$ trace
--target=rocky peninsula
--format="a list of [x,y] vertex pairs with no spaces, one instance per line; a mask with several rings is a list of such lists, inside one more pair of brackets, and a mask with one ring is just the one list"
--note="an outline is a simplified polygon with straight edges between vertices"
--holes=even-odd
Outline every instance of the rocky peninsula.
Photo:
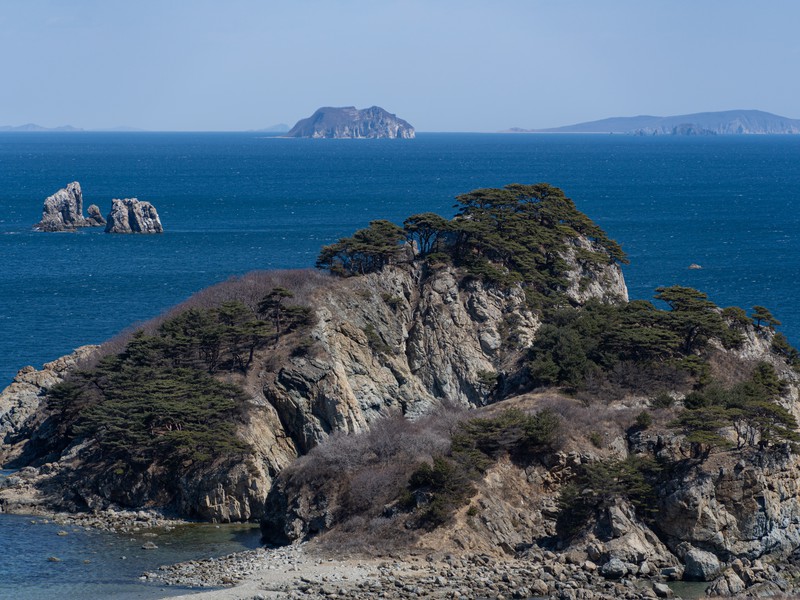
[[321,249],[317,271],[255,273],[205,290],[136,333],[36,370],[27,366],[0,396],[0,465],[21,470],[0,488],[0,511],[55,510],[89,513],[159,509],[188,518],[221,521],[260,521],[265,540],[285,548],[186,564],[145,576],[155,581],[238,586],[210,597],[339,597],[638,598],[671,597],[674,581],[695,581],[715,594],[793,594],[798,588],[797,550],[800,546],[799,358],[765,307],[718,307],[699,290],[674,285],[655,290],[666,310],[644,300],[629,301],[620,265],[627,260],[621,248],[552,185],[513,185],[461,194],[454,219],[428,213],[410,216],[401,226],[380,220]]
[[324,138],[345,139],[368,139],[389,138],[414,139],[416,130],[407,122],[377,106],[361,109],[351,107],[321,107],[311,116],[299,121],[286,133],[286,137]]

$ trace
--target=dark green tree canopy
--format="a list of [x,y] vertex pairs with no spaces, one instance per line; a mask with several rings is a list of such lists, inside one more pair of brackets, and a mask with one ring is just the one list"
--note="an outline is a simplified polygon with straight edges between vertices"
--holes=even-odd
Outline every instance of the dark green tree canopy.
[[405,220],[403,230],[387,221],[372,221],[369,227],[322,249],[316,266],[344,276],[373,272],[399,260],[402,241],[407,240],[415,243],[421,255],[447,259],[436,263],[456,265],[471,276],[499,285],[521,283],[527,287],[539,305],[558,302],[569,283],[566,276],[570,266],[565,259],[568,254],[584,266],[599,266],[628,261],[622,249],[585,215],[556,187],[542,183],[533,185],[511,184],[502,188],[483,188],[457,197],[457,213],[451,221],[433,213],[416,214]]
[[762,324],[768,328],[771,329],[781,325],[781,322],[777,320],[767,308],[757,305],[752,307],[751,317],[757,328],[761,328]]
[[316,263],[316,267],[328,269],[333,273],[345,276],[363,274],[380,270],[385,266],[396,261],[401,251],[401,244],[406,238],[406,232],[398,226],[386,220],[376,220],[370,222],[369,227],[357,231],[352,237],[342,238],[334,244],[323,247]]

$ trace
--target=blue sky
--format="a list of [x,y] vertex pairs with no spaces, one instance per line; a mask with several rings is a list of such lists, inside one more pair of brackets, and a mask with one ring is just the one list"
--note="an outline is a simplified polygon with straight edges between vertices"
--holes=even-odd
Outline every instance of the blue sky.
[[492,131],[513,127],[549,127],[608,117],[756,108],[800,119],[800,38],[795,31],[800,19],[800,3],[795,0],[744,1],[740,0],[485,0],[350,0],[0,0],[0,125],[36,124],[102,128],[124,125],[153,130],[248,130],[283,122],[291,125],[320,106],[379,105],[410,121],[419,131]]

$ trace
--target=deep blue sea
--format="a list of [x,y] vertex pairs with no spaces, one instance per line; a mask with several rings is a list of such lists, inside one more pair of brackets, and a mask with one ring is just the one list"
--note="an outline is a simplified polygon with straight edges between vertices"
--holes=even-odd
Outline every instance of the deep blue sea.
[[[455,195],[477,188],[546,181],[559,187],[626,249],[632,263],[624,269],[632,298],[651,298],[656,286],[678,284],[700,288],[720,305],[766,305],[785,325],[781,328],[794,344],[800,343],[800,305],[797,300],[800,265],[800,136],[676,137],[474,134],[419,134],[416,140],[314,140],[284,139],[249,133],[0,133],[0,388],[9,382],[20,367],[31,364],[37,367],[83,344],[98,343],[134,323],[156,315],[205,286],[251,270],[313,266],[319,247],[383,217],[399,223],[410,214],[429,210],[451,217]],[[73,233],[36,233],[31,228],[40,218],[43,199],[75,179],[83,186],[85,207],[95,202],[106,215],[112,198],[136,197],[155,203],[166,231],[158,236],[107,235],[94,229]],[[9,553],[6,516],[0,519],[0,560]],[[38,536],[41,528],[24,528],[28,535]],[[687,269],[696,262],[702,270]]]

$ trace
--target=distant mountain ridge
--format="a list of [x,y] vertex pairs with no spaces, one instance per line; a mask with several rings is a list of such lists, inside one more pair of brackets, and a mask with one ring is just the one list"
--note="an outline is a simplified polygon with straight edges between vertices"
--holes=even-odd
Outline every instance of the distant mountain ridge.
[[77,128],[70,125],[67,125],[51,128],[44,127],[33,123],[29,123],[19,126],[10,126],[8,125],[0,126],[0,131],[16,132],[49,131],[71,132],[84,131],[83,129]]
[[616,133],[646,135],[709,135],[764,134],[800,134],[800,120],[788,118],[758,110],[731,110],[727,111],[696,113],[663,117],[646,115],[630,117],[616,117],[553,128],[539,129],[512,128],[506,131],[512,133]]
[[360,110],[352,107],[321,107],[310,117],[299,120],[286,135],[286,137],[325,138],[346,139],[359,139],[394,138],[412,139],[416,136],[414,127],[406,121],[378,106],[374,106]]

